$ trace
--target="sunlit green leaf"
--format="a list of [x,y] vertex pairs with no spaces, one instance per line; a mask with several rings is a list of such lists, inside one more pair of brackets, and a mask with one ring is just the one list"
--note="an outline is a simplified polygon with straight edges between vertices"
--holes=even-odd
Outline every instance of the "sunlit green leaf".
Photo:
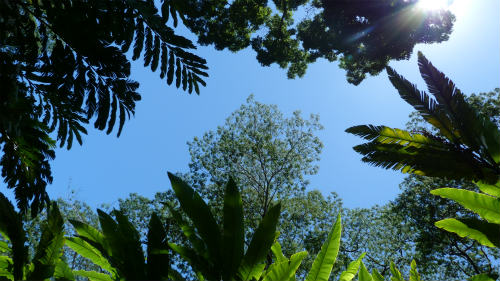
[[463,206],[468,209],[480,215],[482,218],[487,220],[492,223],[500,224],[500,198],[496,198],[483,194],[467,190],[462,189],[450,188],[441,188],[430,191],[432,194],[440,196],[444,198],[450,199],[455,201]]
[[310,270],[306,278],[306,281],[326,281],[329,279],[333,265],[336,259],[339,249],[340,245],[341,231],[341,217],[339,212],[336,222],[332,228],[326,240],[322,246],[320,251],[316,257]]
[[[476,229],[471,227],[465,223],[456,219],[451,218],[447,219],[441,220],[435,223],[436,226],[445,230],[451,232],[455,233],[461,237],[466,237],[478,241],[482,245],[490,247],[500,247],[499,242],[500,238],[499,234],[500,230],[498,225],[494,224],[490,224],[490,226],[486,226]],[[490,229],[487,231],[492,233],[490,236],[477,229],[482,229],[486,233],[485,229]]]
[[366,254],[367,253],[362,253],[359,258],[355,260],[351,262],[350,262],[346,270],[341,273],[339,281],[351,281],[356,275],[358,271],[361,264],[362,260]]

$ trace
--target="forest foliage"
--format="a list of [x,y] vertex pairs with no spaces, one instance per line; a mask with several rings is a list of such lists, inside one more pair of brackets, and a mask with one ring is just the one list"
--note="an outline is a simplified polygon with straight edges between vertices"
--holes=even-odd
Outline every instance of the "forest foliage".
[[[0,96],[0,135],[2,176],[10,189],[14,189],[18,207],[25,212],[30,209],[35,216],[50,201],[45,187],[53,181],[50,162],[55,156],[55,145],[70,149],[75,141],[81,144],[91,122],[97,130],[120,135],[126,120],[134,114],[136,104],[141,98],[136,81],[131,80],[131,61],[142,58],[145,66],[158,73],[167,83],[190,93],[199,93],[208,75],[207,61],[193,52],[196,47],[192,41],[176,32],[177,28],[184,27],[194,34],[200,45],[212,45],[219,50],[228,49],[235,52],[251,46],[257,53],[257,60],[266,67],[274,63],[288,70],[288,77],[303,76],[308,64],[322,58],[332,61],[338,60],[340,67],[346,69],[349,83],[359,84],[367,74],[375,75],[381,72],[390,60],[409,59],[415,44],[441,42],[449,38],[455,18],[448,10],[425,11],[416,7],[416,0],[382,0],[376,6],[368,5],[362,0],[348,5],[343,1],[246,1],[145,0],[37,1],[0,1],[0,79],[3,89]],[[397,37],[393,33],[395,27],[399,30]],[[305,10],[307,15],[299,20]]]
[[[18,209],[0,193],[0,280],[35,280],[147,280],[347,280],[400,280],[443,279],[496,280],[500,253],[500,100],[496,92],[467,96],[419,52],[419,70],[429,90],[426,94],[387,65],[392,60],[410,59],[415,44],[447,41],[455,19],[449,11],[416,9],[416,0],[349,1],[305,0],[297,1],[197,0],[49,1],[0,1],[0,135],[2,176],[8,188],[13,188]],[[288,78],[304,75],[308,64],[324,58],[347,71],[347,82],[357,85],[367,76],[385,71],[402,98],[418,111],[407,130],[373,125],[354,126],[345,131],[367,140],[354,148],[370,164],[411,174],[402,184],[403,193],[388,204],[367,209],[346,209],[334,192],[327,196],[316,190],[307,190],[307,176],[317,174],[322,144],[316,134],[322,127],[316,114],[305,120],[298,111],[286,118],[275,106],[258,103],[252,96],[219,127],[188,143],[191,160],[188,174],[169,174],[172,190],[157,194],[153,200],[134,194],[120,201],[116,209],[94,211],[82,202],[61,200],[51,201],[45,189],[52,181],[50,162],[55,156],[55,146],[71,148],[75,140],[81,145],[90,123],[98,130],[121,135],[126,120],[134,115],[136,103],[141,99],[136,81],[131,80],[131,62],[139,59],[169,85],[199,94],[209,72],[206,60],[195,54],[196,44],[175,32],[179,26],[192,32],[200,45],[212,45],[219,50],[239,51],[251,46],[263,67],[274,63],[288,70]]]

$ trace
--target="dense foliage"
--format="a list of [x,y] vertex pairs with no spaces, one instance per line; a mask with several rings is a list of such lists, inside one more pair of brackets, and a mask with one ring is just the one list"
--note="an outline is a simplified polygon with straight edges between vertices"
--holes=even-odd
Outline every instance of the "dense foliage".
[[[482,101],[474,96],[469,104],[464,96],[446,76],[435,68],[423,55],[419,53],[419,65],[421,74],[435,99],[420,91],[415,86],[389,68],[387,69],[391,81],[403,99],[413,106],[424,120],[434,127],[434,132],[427,131],[424,127],[419,127],[420,131],[412,132],[381,126],[354,126],[346,131],[365,138],[368,142],[353,148],[364,156],[363,161],[379,166],[393,169],[420,176],[431,176],[441,178],[447,183],[451,180],[462,180],[455,188],[446,187],[429,190],[431,194],[455,201],[458,205],[445,205],[456,209],[452,214],[461,218],[445,218],[435,222],[435,226],[456,234],[460,237],[474,240],[483,246],[500,248],[500,130],[494,117],[495,110],[478,110],[473,103]],[[475,272],[480,272],[480,265],[467,252],[474,244],[463,250],[455,241],[453,250],[457,250],[462,258],[467,259],[467,265],[472,266]],[[435,217],[439,204],[426,205],[427,210],[424,215]],[[491,269],[491,261],[488,262],[490,276],[498,277],[498,273]],[[468,186],[463,184],[463,180],[475,182]],[[488,254],[483,249],[482,256],[488,258]],[[489,112],[490,116],[481,113]],[[441,208],[440,213],[447,208]]]
[[234,180],[243,188],[243,200],[250,210],[246,215],[247,219],[254,220],[265,215],[273,201],[291,197],[304,191],[307,184],[305,176],[317,173],[318,168],[317,163],[323,145],[315,133],[322,129],[318,115],[311,115],[309,119],[302,118],[299,111],[294,112],[292,117],[285,117],[275,105],[268,105],[257,102],[250,96],[246,103],[228,117],[224,125],[219,127],[214,131],[208,131],[201,138],[195,137],[188,145],[191,157],[189,178],[195,182],[204,198],[214,202],[217,206],[222,206],[220,185],[228,180],[227,175],[235,175]]
[[[429,191],[442,187],[456,187],[469,190],[478,190],[472,182],[463,180],[451,180],[413,175],[409,175],[400,185],[402,192],[396,197],[391,211],[399,214],[403,219],[404,224],[408,224],[414,231],[415,235],[414,240],[416,253],[415,258],[418,262],[421,274],[429,279],[441,280],[446,278],[457,279],[467,279],[470,275],[485,272],[493,275],[497,271],[500,260],[500,250],[484,246],[474,241],[460,237],[435,227],[434,222],[453,216],[458,213],[465,217],[472,218],[476,217],[473,213],[455,203],[432,195]],[[500,88],[489,92],[474,94],[466,97],[466,101],[477,111],[482,115],[488,117],[500,127]],[[428,124],[418,113],[414,112],[410,116],[410,120],[407,125],[407,129],[414,132],[426,130],[438,134],[437,130]]]
[[[91,280],[115,280],[132,279],[181,280],[185,278],[170,264],[170,251],[175,252],[188,261],[199,280],[295,280],[296,272],[307,252],[294,253],[289,259],[284,255],[278,242],[274,242],[279,234],[276,230],[280,208],[279,204],[272,207],[260,223],[249,243],[245,246],[242,199],[239,191],[234,182],[230,180],[226,187],[224,198],[224,215],[222,228],[217,224],[208,206],[194,190],[180,179],[170,174],[173,189],[182,209],[189,221],[183,220],[181,214],[171,208],[172,213],[190,244],[185,246],[167,242],[167,229],[155,213],[151,215],[148,229],[146,246],[147,256],[145,256],[138,231],[120,211],[112,211],[113,217],[98,209],[101,230],[77,220],[70,220],[78,235],[71,237],[63,237],[64,233],[63,220],[55,203],[49,210],[37,251],[31,264],[27,264],[27,249],[23,242],[25,238],[21,217],[3,195],[0,199],[4,212],[0,222],[0,234],[11,243],[2,241],[0,250],[7,254],[0,256],[0,275],[10,280],[27,279],[45,279],[52,278],[66,280],[75,280],[75,276],[87,277]],[[341,238],[341,218],[339,214],[320,250],[316,256],[304,280],[311,281],[325,281],[329,279],[340,248]],[[385,280],[375,268],[370,275],[362,261],[364,254],[350,264],[340,275],[340,280],[351,281],[359,273],[359,280]],[[70,270],[62,255],[63,242],[76,252],[94,263],[101,271]],[[391,261],[390,269],[393,280],[403,280],[403,276]],[[410,280],[421,280],[413,260],[409,276]],[[274,254],[274,259],[269,256],[270,252]]]
[[[49,161],[55,157],[54,146],[71,148],[75,139],[81,145],[89,122],[93,121],[95,128],[110,133],[117,126],[117,136],[121,134],[126,119],[134,114],[136,101],[140,100],[137,82],[130,80],[130,63],[127,54],[134,60],[144,57],[144,66],[160,72],[160,77],[190,93],[194,90],[199,94],[199,85],[205,85],[206,61],[190,52],[196,47],[191,41],[175,33],[173,28],[181,23],[196,35],[200,44],[236,51],[252,46],[260,63],[267,66],[274,63],[289,69],[288,77],[302,76],[308,64],[320,58],[340,61],[340,66],[348,71],[348,81],[357,84],[369,73],[374,75],[380,72],[391,59],[408,59],[415,44],[447,41],[455,18],[449,11],[425,11],[416,6],[416,1],[386,0],[368,5],[363,2],[346,4],[342,1],[240,1],[193,1],[165,0],[157,3],[148,0],[118,1],[31,1],[0,1],[0,78],[3,88],[0,98],[0,135],[2,176],[9,187],[14,189],[18,205],[24,213],[31,204],[33,215],[37,214],[49,200],[44,188],[53,181]],[[295,25],[294,20],[305,8],[309,15]]]
[[[116,0],[0,1],[0,138],[2,175],[8,188],[13,188],[19,211],[0,193],[0,280],[72,280],[84,278],[91,280],[253,280],[257,281],[304,280],[380,281],[390,274],[390,280],[461,279],[491,281],[500,277],[496,269],[500,260],[500,91],[466,97],[419,52],[419,69],[433,98],[386,66],[392,60],[409,59],[416,44],[447,41],[455,19],[449,11],[420,9],[416,0],[300,0],[260,1],[234,0]],[[315,133],[322,129],[317,114],[304,120],[297,111],[288,119],[275,107],[255,102],[252,96],[219,127],[188,143],[191,159],[189,174],[169,175],[173,190],[157,194],[153,201],[135,194],[119,202],[119,209],[93,212],[86,204],[76,201],[50,202],[45,187],[53,180],[49,161],[55,157],[54,146],[71,148],[75,139],[80,145],[91,121],[96,129],[120,136],[126,119],[134,114],[139,84],[131,80],[130,61],[143,57],[144,65],[171,84],[190,93],[205,85],[206,61],[191,52],[196,45],[173,30],[180,25],[195,34],[199,44],[237,51],[251,46],[264,67],[275,63],[288,70],[288,78],[304,75],[308,64],[324,57],[347,71],[347,82],[357,85],[369,74],[376,75],[386,68],[391,81],[402,97],[419,112],[408,131],[381,126],[356,126],[346,130],[368,140],[355,148],[367,163],[412,174],[401,184],[404,192],[388,205],[346,210],[334,192],[326,197],[316,190],[306,192],[307,176],[316,174],[322,145]],[[400,264],[408,275],[404,276],[395,265]],[[415,259],[421,266],[421,273],[417,272]]]
[[126,119],[135,111],[135,104],[140,98],[137,82],[130,80],[130,62],[126,55],[131,50],[133,60],[144,57],[144,66],[149,66],[152,71],[160,70],[160,75],[170,86],[175,78],[176,86],[191,92],[199,92],[199,84],[205,84],[201,77],[206,75],[206,61],[190,52],[196,46],[189,40],[176,34],[167,22],[171,17],[176,27],[179,12],[170,1],[163,1],[160,14],[153,1],[27,1],[0,1],[0,81],[2,88],[0,95],[0,144],[3,150],[1,161],[2,173],[8,188],[14,188],[18,207],[25,212],[30,204],[34,215],[43,208],[48,199],[45,187],[52,179],[49,161],[56,156],[53,149],[57,143],[70,149],[74,140],[82,145],[82,135],[87,133],[86,124],[93,120],[95,128],[110,134],[115,126],[119,137]]
[[308,64],[322,58],[331,61],[339,60],[339,66],[347,71],[347,79],[350,83],[359,84],[367,74],[376,75],[392,60],[408,59],[416,43],[431,43],[446,41],[451,33],[455,17],[448,11],[427,11],[418,8],[416,0],[347,1],[343,0],[297,0],[252,1],[244,0],[232,1],[224,0],[206,1],[191,0],[180,3],[186,15],[184,22],[188,29],[199,36],[198,42],[203,45],[214,45],[216,49],[242,50],[250,45],[257,54],[257,60],[265,67],[275,63],[284,68],[288,68],[288,78],[304,75]]

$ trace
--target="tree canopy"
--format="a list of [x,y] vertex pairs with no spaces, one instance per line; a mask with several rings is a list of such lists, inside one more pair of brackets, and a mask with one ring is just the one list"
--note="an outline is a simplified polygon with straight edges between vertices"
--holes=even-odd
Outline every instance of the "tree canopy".
[[206,85],[201,77],[206,76],[206,61],[191,52],[195,47],[191,41],[176,34],[171,26],[177,26],[179,12],[171,1],[162,1],[160,13],[153,1],[51,1],[47,0],[35,1],[0,1],[0,81],[2,88],[0,95],[0,143],[3,155],[0,161],[3,176],[9,188],[14,188],[18,207],[25,212],[31,202],[34,215],[43,208],[48,199],[45,186],[52,181],[49,160],[55,157],[54,146],[71,148],[74,140],[82,145],[82,135],[87,133],[86,124],[93,120],[96,129],[110,133],[117,126],[117,136],[121,134],[126,119],[134,113],[136,103],[141,97],[137,91],[139,84],[130,79],[130,62],[126,54],[131,53],[133,61],[143,57],[145,67],[150,67],[152,71],[160,70],[160,77],[165,78],[168,85],[172,84],[175,77],[175,85],[191,93],[193,89],[199,94],[199,84]]
[[417,0],[356,0],[352,1],[340,0],[289,0],[257,1],[239,0],[235,1],[221,0],[204,1],[190,0],[182,3],[186,16],[184,24],[199,37],[198,42],[202,45],[213,45],[220,50],[227,48],[232,51],[238,51],[250,46],[257,54],[257,60],[265,67],[275,63],[284,68],[288,68],[288,78],[304,75],[308,64],[322,58],[331,61],[339,60],[339,66],[347,71],[347,81],[358,85],[367,74],[375,75],[382,71],[390,60],[398,60],[409,59],[416,43],[437,43],[447,40],[451,32],[455,18],[448,10],[427,11],[418,7]]
[[322,129],[318,115],[311,115],[309,119],[303,119],[298,110],[290,117],[284,117],[276,106],[263,104],[256,101],[251,95],[244,104],[227,118],[224,125],[218,127],[216,131],[208,131],[200,138],[196,137],[188,144],[191,157],[190,170],[190,176],[204,186],[200,186],[200,193],[208,199],[221,203],[220,192],[216,192],[223,182],[227,181],[228,175],[233,175],[235,181],[244,189],[242,193],[243,199],[248,208],[253,210],[251,217],[263,217],[273,201],[292,196],[304,190],[307,183],[306,175],[314,175],[318,169],[317,163],[323,145],[315,133]]
[[425,11],[416,7],[415,1],[397,0],[374,1],[368,4],[364,1],[275,1],[217,0],[203,1],[165,0],[157,2],[151,0],[113,1],[30,1],[0,2],[0,78],[3,88],[0,98],[0,142],[3,154],[0,164],[7,187],[14,188],[18,207],[25,211],[31,206],[34,215],[48,202],[45,186],[53,181],[49,161],[55,157],[54,146],[71,148],[75,139],[80,145],[91,121],[96,129],[111,133],[116,126],[119,137],[127,118],[134,114],[136,103],[141,97],[137,90],[140,84],[130,79],[130,60],[144,59],[144,66],[160,72],[160,77],[186,91],[199,93],[199,85],[205,86],[204,77],[208,76],[206,61],[192,52],[195,46],[190,40],[175,33],[174,28],[181,24],[196,35],[199,45],[214,45],[216,49],[238,51],[250,46],[257,52],[257,59],[264,67],[276,63],[287,70],[290,78],[304,75],[307,65],[321,58],[340,61],[339,66],[347,70],[349,82],[357,84],[368,74],[376,75],[393,59],[408,59],[415,44],[447,41],[455,18],[449,11]]

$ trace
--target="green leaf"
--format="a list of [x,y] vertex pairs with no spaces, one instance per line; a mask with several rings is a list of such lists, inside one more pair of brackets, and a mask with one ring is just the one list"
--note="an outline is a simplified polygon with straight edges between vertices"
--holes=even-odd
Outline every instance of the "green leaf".
[[110,275],[93,271],[90,271],[79,270],[72,272],[75,274],[83,277],[87,277],[90,281],[113,281],[113,280]]
[[230,179],[226,186],[223,211],[224,220],[222,252],[223,262],[223,276],[228,279],[232,277],[237,271],[243,258],[244,250],[244,221],[243,214],[242,199],[238,189],[234,181]]
[[483,274],[475,275],[473,276],[468,279],[468,281],[495,281],[495,279],[491,277],[487,274],[485,273],[481,273]]
[[208,262],[204,257],[200,257],[196,252],[189,248],[172,243],[169,243],[169,247],[175,252],[179,254],[183,259],[187,261],[196,273],[202,273],[205,278],[212,279],[217,279],[217,272],[213,272],[213,271]]
[[421,75],[428,87],[429,92],[433,94],[443,111],[445,111],[452,121],[455,129],[457,130],[460,136],[459,141],[471,148],[478,151],[483,159],[493,160],[496,164],[500,159],[500,133],[497,126],[488,118],[484,118],[465,100],[464,96],[451,80],[438,70],[419,51],[418,56],[418,62]]
[[336,222],[332,228],[326,240],[322,246],[320,251],[316,257],[310,270],[307,276],[306,281],[326,281],[329,279],[333,265],[336,259],[339,249],[340,245],[341,231],[341,217],[339,212]]
[[496,198],[483,194],[471,191],[461,189],[451,188],[441,188],[430,191],[433,195],[437,195],[445,198],[453,200],[460,204],[466,208],[480,215],[482,218],[487,220],[492,223],[500,224],[500,199]]
[[488,184],[484,182],[480,181],[478,182],[476,182],[476,184],[482,192],[496,197],[499,198],[500,198],[500,183],[496,183],[495,185]]
[[11,258],[7,256],[0,256],[0,276],[6,277],[7,279],[14,280],[14,275],[13,277],[12,270],[13,262]]
[[220,263],[222,259],[221,257],[222,239],[220,230],[214,218],[210,209],[200,196],[189,186],[179,178],[172,174],[168,173],[173,189],[180,204],[182,209],[192,221],[198,232],[201,238],[205,243],[212,261],[215,263]]
[[256,269],[256,267],[260,267],[261,262],[265,259],[276,237],[276,228],[278,221],[281,208],[281,204],[277,203],[275,206],[271,207],[260,223],[253,236],[242,263],[239,269],[239,275],[244,280],[250,280]]
[[276,258],[277,261],[280,262],[288,262],[288,260],[284,255],[282,252],[282,250],[281,246],[278,241],[276,241],[271,248],[271,250]]
[[4,253],[8,253],[12,251],[11,250],[10,247],[9,247],[7,242],[3,241],[0,241],[0,252]]
[[59,258],[62,254],[61,250],[64,243],[64,222],[56,203],[53,201],[48,212],[48,217],[46,222],[42,227],[42,234],[33,259],[34,268],[32,272],[28,275],[28,279],[39,280],[46,279],[52,277],[57,264],[59,263]]
[[402,99],[403,99],[417,110],[424,119],[438,129],[441,134],[450,140],[453,140],[457,138],[456,133],[453,127],[450,119],[446,114],[446,113],[439,109],[439,104],[426,93],[422,91],[419,91],[417,87],[388,66],[386,69],[390,80],[393,85],[398,91]]
[[83,237],[87,239],[100,245],[105,245],[106,241],[103,234],[100,231],[93,227],[88,224],[79,221],[73,220],[70,219],[69,221],[73,226],[80,237]]
[[391,277],[391,281],[404,281],[404,280],[401,273],[400,272],[397,268],[395,264],[391,260],[390,266],[390,270],[392,275]]
[[105,257],[103,257],[102,253],[97,249],[81,238],[77,237],[68,237],[65,242],[67,246],[72,249],[80,255],[88,259],[105,270],[113,274],[116,273],[116,269],[113,268]]
[[55,268],[54,274],[53,277],[57,280],[75,280],[74,274],[67,264],[67,263],[61,260],[59,260]]
[[308,255],[307,251],[304,251],[293,254],[292,256],[291,256],[289,264],[289,272],[288,279],[295,279],[295,274],[304,258]]
[[12,246],[11,251],[12,253],[13,269],[12,273],[15,280],[20,280],[24,279],[24,267],[28,261],[28,248],[25,246],[26,242],[26,235],[23,226],[21,216],[15,211],[13,206],[7,198],[0,192],[0,208],[1,212],[0,219],[0,232],[6,239],[10,240]]
[[412,260],[411,265],[410,272],[409,281],[420,281],[421,279],[416,267],[416,263],[415,260]]
[[170,206],[168,206],[171,214],[177,224],[181,229],[184,235],[189,241],[191,245],[198,255],[208,259],[208,255],[207,253],[205,244],[197,234],[194,228],[188,222],[183,219],[182,215]]
[[359,273],[359,281],[373,281],[373,279],[372,277],[366,268],[363,262],[361,260],[361,267]]
[[346,270],[342,272],[340,276],[339,281],[350,281],[354,278],[358,271],[361,264],[362,260],[366,254],[367,253],[362,253],[359,258],[355,260],[351,262],[350,262]]
[[373,268],[372,271],[372,277],[374,281],[384,281],[385,279],[378,271],[376,268]]
[[260,280],[261,277],[267,264],[263,263],[261,264],[257,264],[254,266],[250,268],[240,268],[240,269],[239,273],[242,279],[240,280],[244,281],[247,281]]
[[144,29],[143,20],[139,17],[136,22],[136,26],[135,28],[136,34],[133,52],[132,60],[137,60],[140,56],[141,55],[144,44]]
[[[473,224],[471,220],[466,223],[456,219],[451,218],[447,219],[441,220],[435,223],[436,227],[441,228],[449,232],[455,233],[461,237],[466,237],[477,241],[482,245],[490,247],[500,247],[500,236],[499,234],[500,230],[500,226],[496,224],[489,224],[485,225],[486,223],[480,221]],[[478,229],[472,228],[474,227]],[[467,225],[470,224],[471,226]]]
[[[168,253],[167,234],[165,229],[162,223],[156,213],[153,213],[150,219],[148,232],[147,237],[147,280],[160,280],[167,279],[170,266],[170,262]],[[154,250],[165,250],[166,253],[153,253]]]
[[263,280],[266,281],[271,281],[292,280],[295,276],[295,274],[302,261],[307,255],[307,251],[303,251],[292,255],[289,262],[288,259],[286,259],[272,264],[267,271],[265,276]]
[[346,132],[359,136],[367,140],[385,144],[398,144],[404,146],[424,147],[425,146],[433,147],[439,149],[446,149],[446,145],[434,139],[429,138],[421,134],[411,133],[405,130],[383,126],[363,125],[355,126],[346,129]]
[[119,234],[117,237],[117,243],[113,245],[114,260],[119,260],[122,264],[119,269],[121,273],[121,275],[128,279],[132,279],[136,280],[145,278],[146,272],[146,267],[142,245],[140,240],[140,236],[137,230],[130,222],[126,216],[122,212],[115,210],[113,213],[118,223]]

